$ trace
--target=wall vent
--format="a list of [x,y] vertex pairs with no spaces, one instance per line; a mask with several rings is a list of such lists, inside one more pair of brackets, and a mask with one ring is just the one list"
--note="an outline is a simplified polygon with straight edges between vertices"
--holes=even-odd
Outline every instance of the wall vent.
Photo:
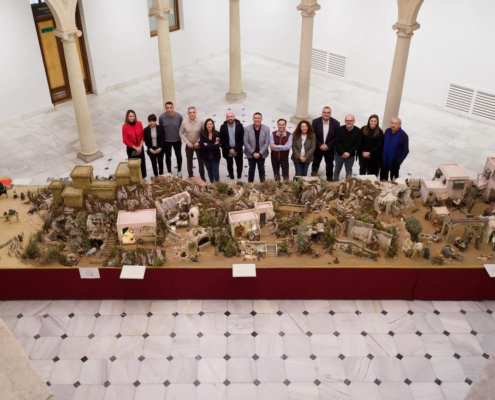
[[312,55],[311,64],[312,68],[322,72],[327,72],[327,65],[328,53],[324,51],[312,48]]
[[335,54],[333,53],[329,53],[328,56],[328,73],[342,77],[345,77],[347,57],[340,55]]
[[313,69],[324,73],[330,75],[334,76],[338,76],[344,78],[346,74],[347,56],[345,55],[335,53],[320,49],[312,48],[312,54],[311,65]]
[[481,120],[486,122],[495,123],[495,94],[487,92],[483,90],[454,83],[450,83],[444,107],[444,109],[461,115],[469,116],[475,119]]
[[486,92],[478,91],[473,106],[472,114],[476,116],[488,119],[495,122],[495,95]]

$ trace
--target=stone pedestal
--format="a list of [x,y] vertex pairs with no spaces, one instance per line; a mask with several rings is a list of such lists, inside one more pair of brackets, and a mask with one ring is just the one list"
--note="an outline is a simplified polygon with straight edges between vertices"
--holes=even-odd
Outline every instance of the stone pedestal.
[[175,104],[175,88],[173,67],[170,41],[169,22],[169,14],[173,14],[173,9],[169,7],[169,0],[153,0],[153,6],[150,10],[150,14],[155,15],[157,23],[157,32],[159,56],[162,90],[163,104],[169,101]]
[[230,4],[230,51],[229,49],[230,56],[230,90],[226,94],[226,99],[230,101],[236,101],[246,97],[246,93],[243,91],[242,84],[241,59],[241,46],[240,23],[240,15],[239,0],[229,0]]
[[399,113],[403,89],[408,58],[411,41],[414,31],[421,27],[416,20],[420,8],[424,0],[397,0],[398,4],[399,17],[397,22],[392,28],[397,31],[397,40],[393,63],[387,95],[386,103],[383,120],[383,127],[387,128],[392,118],[399,117]]
[[296,114],[289,119],[293,123],[297,123],[303,120],[311,121],[312,119],[309,115],[309,99],[310,91],[311,69],[311,61],[313,37],[313,29],[315,12],[321,8],[316,0],[302,0],[301,4],[296,8],[302,12],[302,24],[300,50],[298,84],[297,101]]

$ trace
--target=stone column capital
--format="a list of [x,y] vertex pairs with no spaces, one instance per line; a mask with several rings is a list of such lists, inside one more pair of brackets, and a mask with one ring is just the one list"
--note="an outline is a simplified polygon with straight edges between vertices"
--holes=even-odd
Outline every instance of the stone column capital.
[[156,16],[156,18],[164,18],[168,19],[168,16],[174,13],[174,11],[170,6],[169,0],[153,0],[152,3],[152,7],[149,12],[149,14]]
[[168,16],[174,14],[174,10],[172,8],[168,7],[164,8],[152,8],[149,10],[149,14],[153,15],[157,18],[167,18],[168,20]]
[[414,35],[414,31],[420,28],[420,24],[416,23],[411,25],[408,25],[397,23],[392,26],[392,30],[397,30],[397,36],[401,37],[408,38],[412,37]]
[[61,30],[57,28],[57,29],[54,30],[54,35],[60,38],[64,41],[70,42],[71,41],[75,41],[77,37],[81,37],[82,35],[82,31],[78,30],[78,29],[66,31]]
[[310,5],[304,4],[300,4],[296,7],[299,12],[300,10],[303,17],[314,17],[316,12],[317,11],[321,9],[321,6],[317,3]]

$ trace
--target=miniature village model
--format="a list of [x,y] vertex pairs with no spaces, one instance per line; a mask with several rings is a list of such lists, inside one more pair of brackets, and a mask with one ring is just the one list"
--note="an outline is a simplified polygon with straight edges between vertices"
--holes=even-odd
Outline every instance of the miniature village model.
[[133,159],[119,164],[113,176],[105,179],[94,178],[92,166],[75,166],[69,179],[53,180],[45,187],[12,187],[0,194],[0,268],[28,267],[43,268],[85,266],[119,268],[125,265],[141,265],[166,268],[230,268],[233,263],[256,263],[257,267],[316,267],[381,265],[404,266],[459,264],[464,265],[481,265],[491,258],[495,243],[495,157],[489,157],[484,170],[472,181],[460,164],[440,164],[432,179],[408,180],[401,182],[378,182],[374,176],[359,176],[340,182],[329,182],[319,177],[296,177],[293,181],[240,184],[219,182],[209,185],[198,179],[184,179],[169,175],[142,180],[139,159]]

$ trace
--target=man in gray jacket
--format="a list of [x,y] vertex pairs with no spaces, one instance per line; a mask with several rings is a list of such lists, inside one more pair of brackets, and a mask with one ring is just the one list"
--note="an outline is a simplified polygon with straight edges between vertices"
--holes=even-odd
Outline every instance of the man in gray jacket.
[[248,182],[253,182],[256,168],[256,165],[258,167],[260,182],[265,182],[265,159],[269,156],[270,130],[268,126],[262,124],[262,113],[256,112],[253,116],[253,124],[245,127],[244,134],[244,153],[248,160],[249,165]]

